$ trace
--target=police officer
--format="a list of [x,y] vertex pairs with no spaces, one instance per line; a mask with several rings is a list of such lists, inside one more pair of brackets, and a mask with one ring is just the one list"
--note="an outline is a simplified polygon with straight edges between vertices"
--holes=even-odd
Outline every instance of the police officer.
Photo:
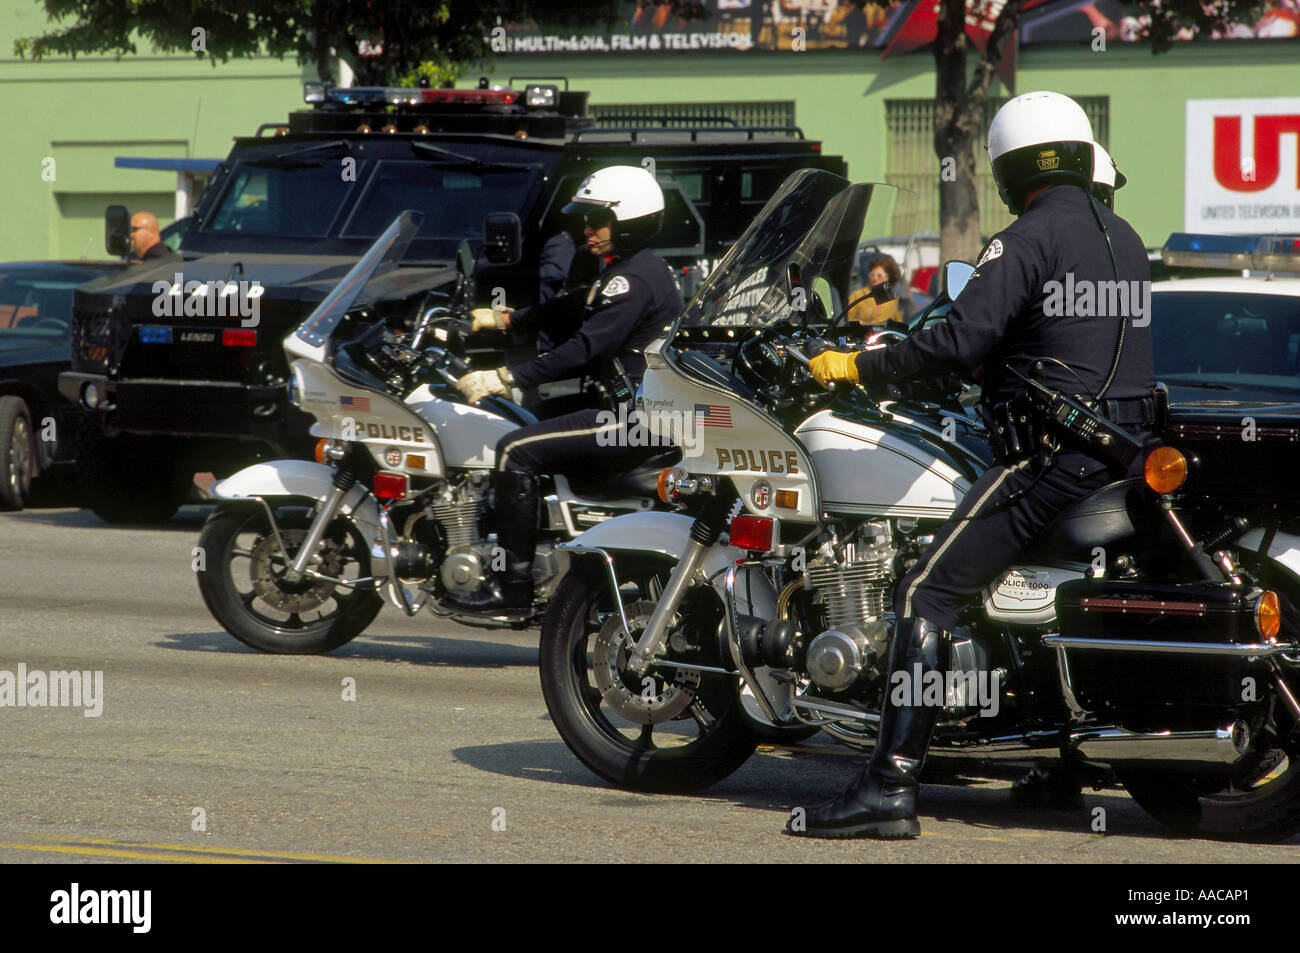
[[445,599],[452,608],[515,618],[532,614],[532,564],[537,532],[539,495],[536,475],[543,473],[610,475],[630,469],[661,448],[631,445],[619,423],[610,423],[610,415],[626,421],[628,415],[616,413],[621,402],[630,414],[634,391],[644,372],[642,349],[664,331],[684,305],[667,263],[646,247],[662,225],[664,196],[652,173],[641,167],[613,166],[598,171],[583,181],[564,212],[584,214],[587,250],[606,265],[586,296],[565,295],[543,306],[506,313],[476,312],[474,328],[537,326],[562,343],[537,358],[515,366],[469,373],[456,382],[457,389],[473,403],[490,394],[507,394],[511,385],[524,389],[586,373],[599,377],[610,400],[605,408],[589,407],[526,426],[506,435],[497,444],[493,483],[498,542],[506,554],[506,569],[495,574],[486,599]]
[[[1138,314],[1108,314],[1098,304],[1099,283],[1148,281],[1149,271],[1145,247],[1133,228],[1092,197],[1095,145],[1088,119],[1076,102],[1056,93],[1038,92],[1019,96],[1001,107],[990,128],[987,146],[1000,196],[1017,220],[989,242],[947,319],[893,346],[847,354],[828,351],[812,359],[811,370],[818,382],[855,381],[877,396],[891,385],[943,372],[983,367],[982,400],[991,419],[1016,421],[1004,411],[1024,400],[1026,386],[1013,370],[1072,396],[1096,399],[1100,413],[1142,438],[1156,417],[1150,331]],[[999,462],[979,478],[898,586],[890,681],[947,672],[950,635],[964,612],[1065,508],[1124,473],[1124,468],[1064,439],[1051,455],[1027,433],[1021,451],[994,440]],[[802,826],[791,822],[787,832],[822,837],[915,838],[919,833],[916,811],[918,779],[939,713],[935,706],[896,706],[887,690],[875,751],[857,780],[837,799],[808,811]],[[1065,292],[1079,297],[1065,304]]]

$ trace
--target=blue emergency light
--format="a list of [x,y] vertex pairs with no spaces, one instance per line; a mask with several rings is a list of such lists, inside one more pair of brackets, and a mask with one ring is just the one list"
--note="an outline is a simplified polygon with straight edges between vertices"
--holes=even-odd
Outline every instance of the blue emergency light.
[[1163,263],[1172,267],[1261,271],[1268,273],[1300,273],[1300,237],[1271,235],[1218,235],[1183,233],[1173,233],[1164,245],[1161,255]]

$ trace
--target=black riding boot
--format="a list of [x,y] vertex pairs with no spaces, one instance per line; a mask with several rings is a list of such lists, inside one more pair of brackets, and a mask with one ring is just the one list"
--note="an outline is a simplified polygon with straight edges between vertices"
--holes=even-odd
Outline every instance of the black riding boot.
[[442,601],[447,607],[475,613],[525,617],[531,614],[533,602],[532,566],[536,543],[538,524],[539,492],[536,477],[529,471],[504,470],[492,472],[495,521],[499,545],[504,554],[505,569],[494,570],[484,589],[467,596],[446,596]]
[[[786,828],[786,833],[826,838],[913,838],[920,834],[916,811],[919,776],[941,707],[921,704],[923,683],[916,680],[918,666],[922,678],[934,671],[942,678],[948,667],[950,643],[948,633],[924,619],[910,618],[899,621],[891,650],[890,671],[881,718],[878,742],[871,758],[858,777],[839,798],[808,810],[805,818],[792,817]],[[899,671],[904,674],[910,686],[911,705],[896,706],[892,703]]]

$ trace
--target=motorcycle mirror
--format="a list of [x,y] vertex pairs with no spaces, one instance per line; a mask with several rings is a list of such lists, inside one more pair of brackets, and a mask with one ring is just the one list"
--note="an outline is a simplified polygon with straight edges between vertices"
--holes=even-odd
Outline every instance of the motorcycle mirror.
[[941,291],[949,300],[955,300],[971,277],[975,270],[974,266],[966,262],[958,260],[953,260],[945,263],[942,270]]
[[127,255],[130,250],[130,236],[129,213],[126,207],[121,205],[111,205],[106,207],[105,214],[105,245],[107,253],[111,256],[120,257]]
[[877,305],[882,305],[896,299],[896,297],[892,290],[892,284],[888,281],[884,281],[870,287],[870,296]]
[[490,264],[510,266],[517,264],[522,256],[522,226],[519,216],[512,212],[494,212],[486,215],[483,222],[484,256]]

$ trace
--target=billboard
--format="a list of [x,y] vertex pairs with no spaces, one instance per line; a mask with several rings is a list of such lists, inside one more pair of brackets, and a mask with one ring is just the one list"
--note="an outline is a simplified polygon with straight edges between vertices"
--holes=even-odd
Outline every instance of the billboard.
[[[585,29],[552,29],[534,22],[506,24],[493,31],[493,50],[498,53],[629,52],[677,52],[731,50],[846,50],[904,52],[927,46],[933,41],[937,6],[936,0],[899,0],[884,6],[869,2],[862,6],[848,0],[696,0],[661,3],[650,0],[623,0],[611,26],[594,25]],[[1146,39],[1150,19],[1117,0],[1025,0],[1017,37],[1019,44],[1056,43],[1137,42]],[[1300,36],[1300,0],[1264,0],[1257,17],[1251,22],[1209,39],[1290,38]],[[967,31],[981,47],[1005,0],[967,0]],[[1189,40],[1192,34],[1184,30],[1176,39]]]
[[1187,100],[1186,104],[1185,231],[1205,233],[1300,233],[1300,98]]

